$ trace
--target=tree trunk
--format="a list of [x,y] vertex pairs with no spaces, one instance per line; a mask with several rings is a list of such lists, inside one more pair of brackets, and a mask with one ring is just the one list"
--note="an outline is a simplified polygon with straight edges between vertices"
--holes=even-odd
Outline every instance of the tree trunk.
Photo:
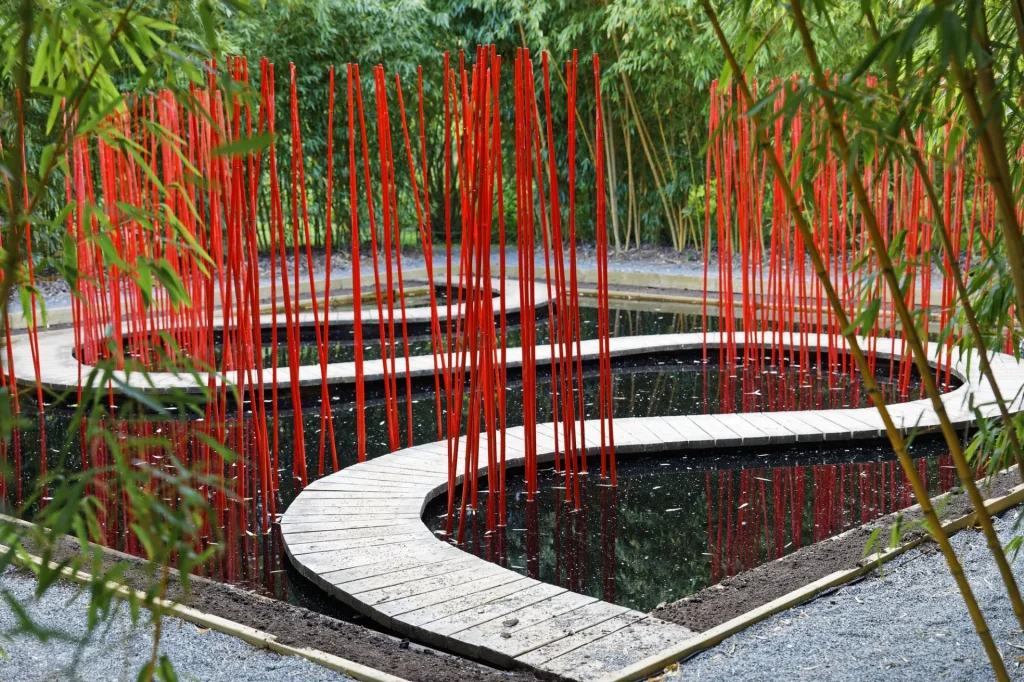
[[[632,161],[631,140],[631,136],[629,130],[628,115],[622,118],[622,124],[626,150],[627,164],[628,197],[627,218],[625,241],[626,250],[629,250],[629,241],[632,230],[635,213],[635,180]],[[639,247],[639,241],[636,241],[637,247]],[[637,236],[640,234],[637,229]]]
[[[621,245],[616,183],[617,174],[614,139],[614,125],[606,125],[607,133],[604,137],[606,151],[605,156],[607,168],[607,174],[609,181],[607,186],[609,193],[613,233],[616,254],[621,253]],[[609,115],[610,110],[605,100],[603,106],[602,116],[606,122],[610,123],[611,119]]]

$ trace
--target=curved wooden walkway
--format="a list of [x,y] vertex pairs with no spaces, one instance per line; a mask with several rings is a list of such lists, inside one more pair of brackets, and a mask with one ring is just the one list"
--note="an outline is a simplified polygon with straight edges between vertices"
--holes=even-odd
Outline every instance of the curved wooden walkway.
[[[75,336],[73,328],[39,332],[40,382],[44,389],[58,395],[77,390],[80,375],[84,383],[96,367],[84,364],[80,368],[75,356]],[[121,385],[147,393],[202,392],[208,385],[209,373],[165,372],[134,372],[114,371],[111,389],[115,392],[121,391]],[[16,376],[20,384],[35,386],[35,371],[30,343],[26,334],[12,337],[11,354]],[[353,362],[327,363],[327,384],[355,383],[355,367]],[[301,387],[319,387],[322,381],[320,364],[298,366],[298,382]],[[410,357],[412,376],[433,376],[434,368],[432,355]],[[420,306],[406,309],[406,322],[412,325],[429,325],[431,321],[430,306]],[[506,280],[506,287],[511,294],[506,309],[506,314],[519,314],[518,280]],[[378,381],[384,376],[382,360],[364,361],[365,381]],[[354,322],[354,311],[333,311],[329,317],[331,326],[351,326]],[[546,283],[540,282],[534,285],[534,297],[537,309],[545,309],[548,303]],[[377,325],[380,321],[374,305],[361,316],[363,325]],[[289,388],[292,382],[286,366],[279,369],[278,388]],[[299,313],[298,320],[300,327],[312,327],[314,323],[313,313]],[[236,372],[232,370],[220,379],[232,386]],[[265,312],[261,317],[262,328],[269,328],[272,320]],[[439,320],[447,320],[447,308],[439,305]],[[222,328],[221,317],[214,319],[214,329]],[[0,354],[0,365],[7,367],[6,354]],[[501,280],[492,280],[493,289],[498,292]],[[279,314],[279,324],[283,325],[283,314]],[[461,309],[457,306],[453,308],[453,315]],[[396,317],[397,324],[402,317]]]
[[[629,609],[534,580],[471,555],[437,539],[420,518],[428,502],[448,489],[446,441],[402,450],[348,468],[312,483],[297,497],[280,520],[286,549],[294,567],[324,590],[388,628],[448,650],[507,666],[518,665],[571,680],[595,680],[674,646],[695,634],[684,628]],[[616,419],[615,433],[617,454],[876,438],[884,436],[883,422],[874,408]],[[964,384],[942,398],[952,422],[961,426],[974,422],[976,408],[982,416],[998,415],[991,389],[976,369],[977,359],[953,361],[953,371]],[[704,341],[701,333],[611,339],[613,356],[699,349]],[[937,430],[938,418],[926,399],[890,405],[890,414],[904,433]],[[994,354],[991,361],[1002,391],[1016,413],[1022,409],[1024,366],[1008,355]],[[523,428],[507,429],[507,466],[523,464]],[[538,425],[538,460],[553,459],[553,425]],[[598,427],[586,424],[587,449],[596,453]],[[894,349],[887,340],[878,340],[879,356],[890,357]],[[597,343],[584,344],[584,356],[596,356]],[[812,337],[812,342],[826,344],[828,339]]]

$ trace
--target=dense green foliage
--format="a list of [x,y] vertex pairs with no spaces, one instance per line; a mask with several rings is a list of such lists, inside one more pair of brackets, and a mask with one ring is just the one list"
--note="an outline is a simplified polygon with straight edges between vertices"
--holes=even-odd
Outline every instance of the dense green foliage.
[[[328,68],[337,68],[335,131],[337,188],[347,183],[344,101],[345,63],[360,63],[365,94],[373,93],[372,67],[380,63],[388,73],[391,103],[395,106],[394,73],[400,76],[408,106],[414,106],[418,66],[422,66],[432,197],[443,193],[443,135],[441,95],[443,53],[448,50],[455,61],[461,49],[471,62],[476,45],[494,44],[505,59],[503,103],[512,124],[511,61],[519,47],[528,47],[535,56],[544,49],[551,54],[555,129],[564,132],[556,142],[558,159],[564,174],[566,114],[564,64],[575,48],[580,54],[578,183],[577,194],[584,215],[589,215],[593,192],[593,89],[589,58],[595,52],[601,57],[605,105],[607,171],[611,179],[610,230],[617,248],[632,248],[642,243],[692,247],[702,238],[704,145],[707,134],[707,95],[710,82],[724,74],[721,51],[698,4],[691,0],[650,3],[639,0],[617,0],[601,6],[561,2],[519,3],[506,0],[359,0],[262,0],[246,5],[212,5],[206,28],[215,27],[220,54],[240,54],[255,60],[264,55],[276,65],[279,143],[282,157],[288,159],[289,64],[295,63],[314,240],[323,244],[327,135]],[[773,3],[755,2],[749,8],[737,6],[725,12],[726,30],[747,48],[754,73],[763,80],[801,71],[799,43],[781,21],[785,11]],[[140,82],[131,53],[116,45],[117,62],[108,63],[107,91],[161,88],[174,76],[157,63]],[[175,2],[154,9],[169,37],[184,45],[207,39],[197,3]],[[842,47],[863,40],[863,29],[852,14],[837,9],[825,48],[830,67],[847,70],[856,60]],[[28,159],[37,161],[52,128],[53,98],[39,97],[28,102]],[[34,256],[44,269],[61,250],[62,230],[55,225],[34,230]],[[58,168],[39,210],[51,220],[59,214],[64,195]],[[412,198],[405,196],[401,225],[413,242],[416,229]],[[347,192],[335,191],[335,217],[347,214]],[[12,139],[14,122],[7,118],[4,139]],[[592,226],[584,220],[581,237],[592,238]],[[443,215],[438,210],[433,214],[435,231],[441,228]],[[6,79],[2,88],[8,102],[14,85]],[[334,220],[337,238],[345,232],[344,221]],[[514,230],[512,202],[508,202],[508,228]],[[14,12],[15,0],[4,1],[5,11]],[[250,69],[258,82],[258,61]]]
[[[593,90],[588,61],[592,52],[601,56],[606,107],[608,172],[612,179],[611,227],[616,247],[627,248],[642,243],[671,244],[679,248],[698,242],[703,211],[703,148],[707,133],[707,93],[710,82],[722,74],[722,54],[705,18],[693,0],[650,3],[639,0],[618,0],[602,5],[557,2],[519,3],[506,0],[401,0],[377,3],[334,0],[267,0],[256,12],[224,18],[225,42],[245,56],[266,55],[283,75],[287,64],[295,62],[304,123],[303,140],[311,162],[312,191],[320,198],[325,174],[327,69],[351,61],[361,63],[365,81],[370,67],[381,63],[390,74],[399,73],[407,93],[413,92],[417,65],[423,66],[431,169],[441,169],[443,132],[440,113],[442,53],[464,50],[471,61],[474,46],[493,43],[509,64],[517,48],[528,47],[535,55],[544,49],[551,54],[556,130],[566,130],[565,80],[560,67],[576,49],[584,61],[579,89],[580,143],[578,200],[586,213],[593,194]],[[760,2],[727,12],[728,31],[749,46],[755,72],[764,79],[800,71],[799,42],[790,37],[780,43],[757,42],[756,35],[781,32],[782,7]],[[851,66],[850,52],[838,48],[864,37],[851,14],[839,13],[831,45],[837,46],[831,65],[837,69]],[[440,172],[432,172],[431,195],[442,192]],[[565,166],[565,137],[558,140],[558,160]],[[507,87],[504,103],[511,121],[511,87]],[[409,229],[414,219],[410,212],[403,224]],[[591,237],[590,225],[583,225],[583,237]],[[286,93],[278,76],[279,97]]]

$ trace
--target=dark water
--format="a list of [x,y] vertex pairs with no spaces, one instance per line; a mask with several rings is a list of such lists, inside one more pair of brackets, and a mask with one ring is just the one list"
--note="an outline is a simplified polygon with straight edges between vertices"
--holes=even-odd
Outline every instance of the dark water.
[[[699,332],[702,328],[702,319],[699,314],[650,310],[633,310],[613,307],[610,312],[609,324],[611,336],[631,336],[657,334]],[[347,327],[338,326],[330,331],[327,347],[327,362],[332,363],[355,361],[355,349],[352,329]],[[408,344],[409,356],[428,355],[433,351],[428,330],[419,325],[410,329]],[[263,351],[264,367],[273,367],[275,363],[280,367],[289,367],[290,353],[285,337],[281,334],[276,354],[265,338]],[[597,307],[580,305],[580,339],[587,340],[597,338]],[[382,348],[376,327],[366,327],[364,331],[363,351],[366,361],[382,358]],[[319,350],[314,338],[304,338],[298,348],[300,365],[319,365]],[[508,315],[507,347],[521,347],[521,334],[517,315]],[[536,341],[541,345],[549,342],[549,325],[546,311],[539,311],[536,323]],[[396,324],[395,355],[400,358],[404,357],[406,348],[400,324]],[[715,331],[718,325],[718,318],[709,318],[708,330]],[[443,334],[447,331],[446,322],[442,317],[441,324]],[[453,335],[457,332],[453,321]]]
[[[821,523],[806,525],[807,512],[826,499],[818,468],[774,458],[769,470],[756,458],[717,458],[667,457],[657,460],[621,460],[619,489],[603,488],[595,479],[588,488],[586,512],[569,515],[555,502],[554,473],[544,473],[543,494],[537,505],[536,564],[541,578],[572,584],[572,588],[645,609],[770,558],[773,554],[823,538],[845,525],[905,504],[907,491],[896,492],[881,472],[895,473],[894,463],[837,464],[892,456],[884,445],[867,449],[830,452],[832,475],[842,498],[855,480],[864,498],[879,501],[842,511],[825,535]],[[228,420],[215,425],[194,419],[106,418],[102,425],[122,447],[157,467],[171,467],[169,454],[221,484],[197,486],[218,510],[213,530],[202,543],[218,541],[224,550],[204,572],[215,578],[307,606],[333,612],[333,605],[289,568],[273,526],[261,527],[271,505],[283,511],[301,490],[295,463],[305,461],[310,481],[334,471],[328,446],[320,459],[321,421],[318,399],[307,404],[280,410],[276,427],[275,484],[268,486],[248,460],[257,436],[249,406],[230,410]],[[813,365],[756,369],[703,363],[697,354],[632,358],[616,362],[613,371],[615,417],[857,407],[866,403],[859,377],[818,372]],[[109,445],[94,439],[84,448],[67,410],[53,407],[42,417],[29,415],[9,447],[0,449],[0,463],[13,473],[0,487],[0,496],[9,510],[18,510],[29,498],[45,464],[46,469],[94,467],[109,461]],[[782,500],[767,506],[773,515],[791,515],[785,542],[762,546],[743,554],[708,551],[708,538],[725,534],[715,546],[729,548],[739,532],[720,530],[748,513],[744,494]],[[612,315],[612,332],[618,336],[700,331],[700,315],[617,308]],[[340,469],[355,463],[356,412],[350,396],[343,387],[331,393],[331,413]],[[411,395],[413,442],[438,441],[436,404],[432,380],[417,382]],[[100,497],[104,508],[101,542],[130,553],[142,552],[116,497]],[[388,453],[384,397],[370,390],[365,411],[369,458]],[[508,566],[526,571],[525,544],[526,512],[513,492],[505,557]],[[508,426],[522,424],[522,392],[517,373],[509,371],[507,398]],[[918,398],[916,384],[903,396],[889,376],[889,363],[879,363],[879,380],[889,402]],[[596,418],[597,368],[585,366],[583,388],[588,418]],[[550,421],[551,383],[539,367],[538,422]],[[201,440],[211,432],[244,458],[224,463]],[[596,312],[588,307],[580,310],[585,338],[596,334]],[[726,521],[710,532],[711,504]],[[300,424],[306,445],[305,453],[295,452],[296,431]],[[400,425],[404,446],[407,432],[403,392]],[[518,344],[518,329],[511,329],[508,343]],[[704,550],[695,529],[705,528]],[[429,338],[419,338],[426,346],[416,352],[429,351]],[[708,485],[722,495],[709,497]],[[273,488],[265,505],[263,491]],[[546,339],[546,323],[537,338]],[[666,582],[673,572],[681,579]]]
[[[540,472],[538,499],[527,503],[522,473],[507,477],[507,527],[487,536],[484,513],[469,515],[464,550],[526,575],[642,611],[685,597],[731,576],[915,503],[911,489],[886,443],[868,445],[775,451],[747,448],[741,453],[707,456],[684,454],[619,459],[617,488],[603,485],[600,477],[592,474],[581,488],[583,502],[579,511],[564,501],[564,476],[549,469]],[[919,472],[934,496],[955,486],[955,469],[942,441],[921,441],[914,449]],[[423,517],[429,526],[443,531],[446,502],[442,496],[430,503]]]

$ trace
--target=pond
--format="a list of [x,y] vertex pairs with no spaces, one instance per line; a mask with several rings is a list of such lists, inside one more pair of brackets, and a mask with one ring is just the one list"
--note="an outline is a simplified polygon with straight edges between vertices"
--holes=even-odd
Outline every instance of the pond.
[[[650,606],[691,589],[677,584],[670,588],[625,587],[631,583],[651,585],[639,575],[653,571],[637,557],[665,555],[658,565],[675,563],[691,588],[757,562],[722,557],[717,569],[690,531],[674,534],[672,528],[697,528],[708,524],[707,486],[720,488],[724,497],[715,497],[726,522],[748,514],[743,491],[755,481],[758,495],[814,505],[816,470],[774,459],[772,470],[726,458],[701,458],[690,455],[649,461],[621,458],[619,489],[612,491],[590,480],[587,513],[566,517],[552,499],[541,498],[536,526],[538,547],[547,547],[534,558],[543,579],[569,580],[567,569],[575,560],[562,559],[554,544],[570,525],[589,519],[588,543],[601,542],[598,518],[612,514],[616,551],[612,553],[617,598],[637,608]],[[623,358],[615,361],[613,384],[615,417],[860,407],[867,403],[860,377],[819,371],[815,367],[786,364],[757,371],[751,367],[719,366],[716,352],[707,364],[693,352]],[[121,441],[165,439],[172,453],[191,468],[211,472],[236,494],[219,517],[221,537],[207,536],[203,542],[219,541],[226,549],[205,572],[220,580],[241,585],[278,598],[303,599],[303,581],[287,567],[277,532],[262,532],[261,482],[257,470],[243,459],[210,468],[211,452],[201,441],[211,427],[195,417],[170,420],[147,417],[121,418],[110,416],[103,425]],[[28,414],[9,447],[0,452],[0,462],[13,473],[0,490],[0,497],[9,511],[23,506],[41,472],[60,467],[62,456],[71,471],[104,463],[104,447],[83,448],[68,409],[51,405],[43,416]],[[297,456],[304,456],[311,481],[333,470],[328,454],[321,473],[318,450],[321,433],[319,397],[309,396],[301,411],[306,453],[295,453],[293,407],[280,410],[277,437],[275,508],[283,511],[302,488],[292,473]],[[612,332],[619,336],[699,331],[700,314],[619,308],[612,310]],[[350,387],[338,387],[329,395],[340,469],[355,463],[356,414]],[[416,382],[412,397],[414,443],[438,441],[433,380]],[[370,459],[387,453],[386,405],[378,387],[368,386],[366,410],[367,452]],[[866,485],[864,495],[888,496],[879,472],[889,466],[890,477],[896,474],[885,446],[867,451],[828,455],[837,461],[870,460],[873,473],[857,472],[857,483]],[[104,499],[109,508],[103,527],[105,544],[132,553],[142,550],[118,512],[118,500]],[[224,424],[224,438],[236,451],[251,452],[257,431],[247,405]],[[522,424],[522,388],[517,372],[510,370],[506,399],[509,427]],[[877,377],[888,402],[918,398],[917,383],[902,395],[887,362],[881,362]],[[505,554],[513,566],[526,566],[521,530],[528,525],[520,518],[510,523]],[[586,570],[573,568],[580,591],[594,590],[593,570],[605,559],[576,548]],[[538,421],[550,421],[551,381],[544,367],[538,368]],[[597,366],[584,367],[583,391],[588,418],[596,418]],[[631,518],[672,519],[649,538]],[[580,309],[584,336],[596,335],[596,309]],[[173,466],[163,452],[149,444],[141,450],[156,466]],[[787,543],[797,546],[816,540],[802,527]],[[897,503],[861,506],[865,520]],[[687,558],[669,553],[658,542],[674,542],[687,549]],[[545,491],[555,486],[554,472],[543,472]],[[211,485],[199,485],[210,500],[220,499]],[[556,544],[563,551],[577,543],[568,536]],[[852,477],[852,470],[840,468],[837,480]],[[510,502],[509,513],[525,515],[525,510]],[[509,333],[510,345],[518,342],[518,328]],[[332,608],[317,596],[313,605]],[[342,352],[352,351],[343,341],[336,345]],[[406,433],[403,408],[399,432]],[[736,536],[725,531],[725,546]],[[850,484],[838,483],[842,497]]]
[[[731,576],[916,503],[911,489],[887,442],[855,445],[777,450],[750,448],[727,454],[666,453],[655,456],[619,458],[617,488],[604,485],[598,476],[584,477],[579,512],[564,502],[564,476],[548,468],[539,473],[539,494],[533,502],[526,501],[526,486],[521,471],[506,478],[507,527],[487,536],[484,514],[469,515],[464,550],[528,576],[641,611],[650,611],[661,603],[676,601]],[[932,496],[950,490],[956,483],[956,472],[943,441],[923,440],[911,449]],[[431,502],[424,513],[425,523],[439,531],[444,529],[446,502],[443,496]]]

